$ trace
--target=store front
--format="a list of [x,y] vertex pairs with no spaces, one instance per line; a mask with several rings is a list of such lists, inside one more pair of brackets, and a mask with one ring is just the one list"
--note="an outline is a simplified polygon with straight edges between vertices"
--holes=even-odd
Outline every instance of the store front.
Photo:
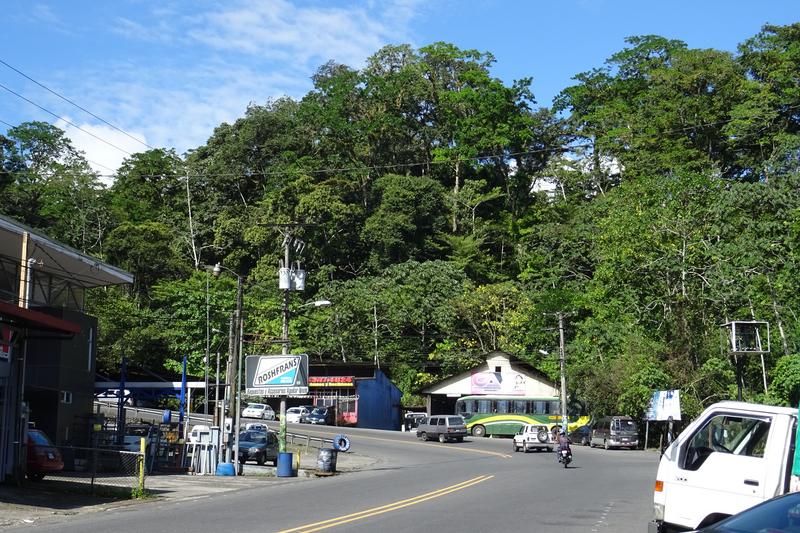
[[[335,425],[365,428],[399,430],[401,423],[401,392],[381,370],[370,364],[309,364],[309,400],[316,407],[334,407],[336,416]],[[298,405],[302,405],[305,401],[294,401]]]
[[0,481],[11,475],[21,480],[26,454],[25,443],[29,418],[28,404],[24,401],[26,360],[29,338],[46,338],[56,341],[69,339],[80,332],[80,326],[71,322],[53,317],[44,313],[19,307],[0,300]]

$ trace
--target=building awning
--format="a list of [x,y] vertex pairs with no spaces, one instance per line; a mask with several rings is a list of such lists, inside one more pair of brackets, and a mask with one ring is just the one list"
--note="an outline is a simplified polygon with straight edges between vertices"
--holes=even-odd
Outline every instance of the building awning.
[[[125,271],[72,248],[51,238],[36,230],[0,214],[0,247],[4,257],[17,263],[34,258],[41,262],[36,266],[36,270],[57,276],[70,281],[74,284],[85,288],[100,287],[133,283],[133,275]],[[26,258],[21,257],[21,243],[24,232],[28,234],[30,240]]]
[[9,324],[16,327],[42,331],[70,334],[75,334],[80,332],[81,328],[78,324],[51,316],[41,312],[20,307],[6,302],[0,301],[0,322]]

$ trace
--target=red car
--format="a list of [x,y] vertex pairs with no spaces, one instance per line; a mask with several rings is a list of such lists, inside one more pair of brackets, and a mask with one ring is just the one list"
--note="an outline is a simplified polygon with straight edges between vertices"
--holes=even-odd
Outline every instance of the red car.
[[55,446],[45,433],[40,430],[33,429],[29,429],[27,443],[27,478],[33,481],[38,481],[44,478],[46,473],[57,472],[62,470],[64,465],[60,451]]

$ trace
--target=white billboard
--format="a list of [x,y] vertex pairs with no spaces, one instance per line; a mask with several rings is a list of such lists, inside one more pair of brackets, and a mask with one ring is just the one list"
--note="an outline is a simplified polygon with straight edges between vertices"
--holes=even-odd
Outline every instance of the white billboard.
[[308,391],[308,358],[306,354],[292,354],[290,355],[263,355],[247,356],[246,361],[246,393],[250,395],[275,396],[307,395]]
[[667,421],[670,417],[674,420],[681,420],[680,399],[680,390],[667,390],[665,391],[654,391],[646,415],[646,420],[663,421]]

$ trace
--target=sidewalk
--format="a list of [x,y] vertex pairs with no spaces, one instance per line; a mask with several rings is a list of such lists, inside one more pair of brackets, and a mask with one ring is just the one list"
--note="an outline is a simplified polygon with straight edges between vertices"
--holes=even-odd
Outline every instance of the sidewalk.
[[[62,520],[66,516],[90,513],[115,508],[146,504],[150,502],[190,500],[212,494],[321,479],[316,476],[316,456],[302,455],[297,477],[276,477],[274,467],[260,467],[250,464],[244,465],[244,476],[205,476],[186,474],[154,474],[147,477],[146,486],[153,498],[142,500],[123,500],[59,490],[57,482],[49,483],[47,478],[40,482],[26,482],[25,486],[0,485],[0,529],[45,521]],[[374,458],[353,453],[338,453],[336,475],[345,475],[349,472],[369,469],[380,460]],[[323,479],[335,480],[337,476],[327,476]]]

